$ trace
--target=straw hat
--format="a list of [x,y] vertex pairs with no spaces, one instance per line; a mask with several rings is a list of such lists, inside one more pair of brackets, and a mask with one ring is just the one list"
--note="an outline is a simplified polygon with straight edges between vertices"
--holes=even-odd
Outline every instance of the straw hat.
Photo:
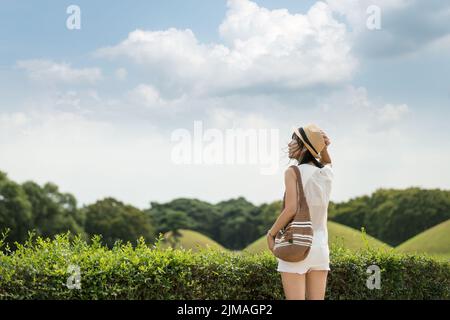
[[310,123],[303,127],[297,128],[293,126],[293,130],[298,137],[302,140],[305,146],[311,153],[315,158],[319,158],[319,154],[325,146],[325,141],[322,135],[321,130],[317,125]]

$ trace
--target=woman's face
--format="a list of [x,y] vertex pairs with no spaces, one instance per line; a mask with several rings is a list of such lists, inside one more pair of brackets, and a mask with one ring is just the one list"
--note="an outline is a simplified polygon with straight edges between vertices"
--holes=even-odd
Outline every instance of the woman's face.
[[292,137],[292,139],[288,145],[288,157],[292,159],[298,159],[300,156],[301,151],[303,147],[303,144],[300,139],[296,138],[295,132]]

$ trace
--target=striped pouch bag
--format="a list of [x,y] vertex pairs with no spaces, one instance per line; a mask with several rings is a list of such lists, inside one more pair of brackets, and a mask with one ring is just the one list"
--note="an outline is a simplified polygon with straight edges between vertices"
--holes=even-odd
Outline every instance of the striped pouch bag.
[[[278,232],[275,238],[275,244],[273,250],[274,255],[279,259],[290,262],[298,262],[304,260],[307,256],[310,250],[313,236],[313,232],[309,209],[304,193],[300,172],[298,166],[292,165],[297,177],[297,209],[294,218],[282,229]],[[285,206],[286,191],[283,198],[283,210]]]

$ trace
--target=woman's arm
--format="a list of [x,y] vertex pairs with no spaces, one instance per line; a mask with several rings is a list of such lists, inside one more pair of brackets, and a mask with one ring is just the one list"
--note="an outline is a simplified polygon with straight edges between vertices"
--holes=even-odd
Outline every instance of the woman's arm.
[[331,162],[332,162],[327,149],[327,146],[325,146],[320,153],[320,162],[325,165],[326,164],[331,164]]
[[288,168],[285,172],[285,188],[286,192],[285,199],[285,207],[282,211],[273,225],[270,229],[269,232],[272,237],[275,237],[279,230],[286,226],[294,217],[297,209],[297,184],[296,177],[295,173],[292,168]]
[[319,155],[320,157],[320,162],[325,165],[326,164],[331,164],[331,159],[329,155],[327,147],[329,146],[331,142],[326,133],[322,130],[321,131],[321,132],[323,136],[325,144],[325,146],[322,150]]

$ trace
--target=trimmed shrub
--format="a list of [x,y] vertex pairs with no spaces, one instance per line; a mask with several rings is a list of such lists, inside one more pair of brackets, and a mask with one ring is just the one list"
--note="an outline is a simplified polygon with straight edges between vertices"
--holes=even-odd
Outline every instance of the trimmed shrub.
[[[252,254],[240,252],[230,252],[208,248],[197,251],[166,249],[160,247],[162,237],[152,246],[147,245],[141,237],[136,244],[116,242],[111,249],[102,244],[100,237],[93,237],[91,245],[78,236],[71,240],[69,234],[55,236],[54,240],[30,237],[23,245],[17,243],[17,249],[13,253],[6,248],[0,254],[0,299],[208,299],[284,299],[280,275],[276,270],[276,258],[270,253]],[[398,254],[390,250],[370,249],[356,253],[337,247],[331,247],[331,271],[329,275],[326,299],[450,299],[450,267],[449,263],[419,256]],[[369,275],[366,269],[371,265],[379,266],[381,274],[381,288],[369,290],[366,284]],[[69,265],[80,267],[81,289],[69,289],[67,285],[71,275]]]

